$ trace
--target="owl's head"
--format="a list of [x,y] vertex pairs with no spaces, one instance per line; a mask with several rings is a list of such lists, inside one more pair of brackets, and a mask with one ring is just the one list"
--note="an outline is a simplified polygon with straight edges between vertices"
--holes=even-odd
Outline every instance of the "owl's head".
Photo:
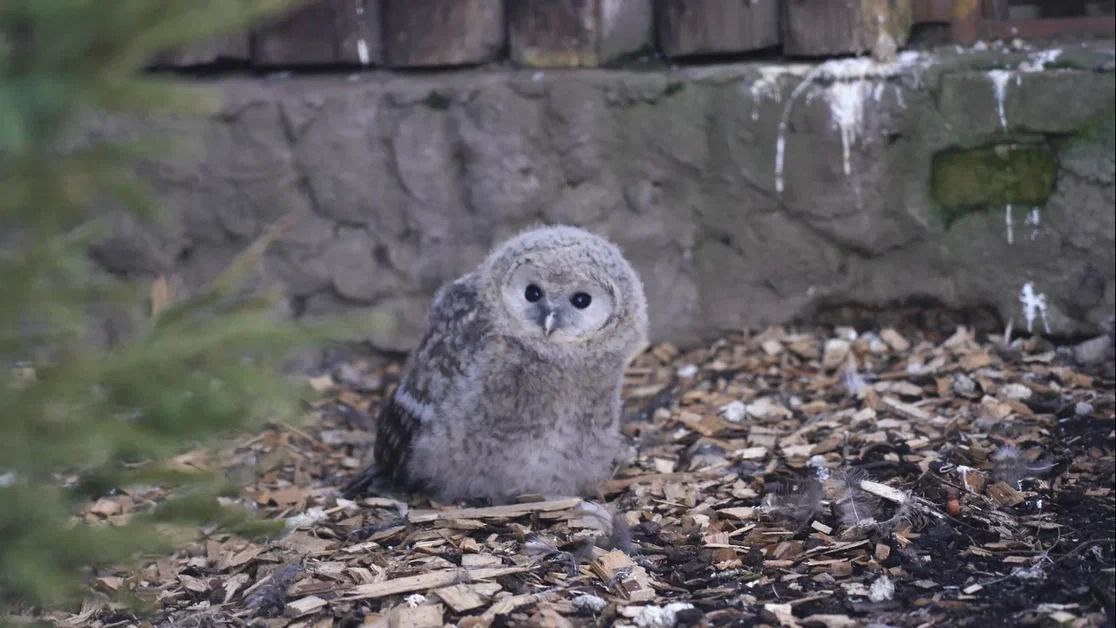
[[519,234],[496,248],[482,265],[502,315],[497,318],[511,327],[507,331],[539,348],[592,344],[593,348],[611,351],[631,352],[645,341],[647,322],[645,295],[639,277],[615,245],[601,237],[575,227],[558,226],[535,229]]

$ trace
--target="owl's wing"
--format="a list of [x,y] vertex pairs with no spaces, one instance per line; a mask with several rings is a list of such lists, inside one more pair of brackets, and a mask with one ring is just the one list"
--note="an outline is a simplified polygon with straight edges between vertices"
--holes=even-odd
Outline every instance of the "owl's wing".
[[404,474],[415,436],[430,422],[436,420],[435,411],[445,401],[484,345],[483,339],[491,332],[489,313],[482,305],[474,275],[469,274],[439,290],[429,310],[426,331],[411,359],[410,367],[400,384],[382,406],[379,414],[373,466],[354,477],[344,489],[345,494],[359,494],[382,482],[414,490],[420,488],[413,485]]

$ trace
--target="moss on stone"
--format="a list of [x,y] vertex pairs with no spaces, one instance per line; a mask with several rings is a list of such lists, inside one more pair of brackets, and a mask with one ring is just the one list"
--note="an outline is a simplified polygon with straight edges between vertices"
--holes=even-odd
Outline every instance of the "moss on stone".
[[424,100],[424,104],[432,109],[439,110],[447,110],[452,103],[451,99],[445,95],[435,90],[430,92]]
[[672,81],[667,84],[665,91],[665,96],[671,96],[678,93],[683,91],[686,87],[686,83],[679,81]]
[[1050,195],[1056,179],[1058,163],[1054,150],[1046,143],[1033,144],[1001,144],[973,149],[943,151],[933,157],[931,183],[932,197],[947,225],[964,213],[1012,204],[1043,206]]
[[1092,118],[1075,132],[1069,139],[1068,145],[1072,146],[1084,144],[1094,144],[1106,147],[1116,147],[1116,107],[1110,107],[1108,110]]

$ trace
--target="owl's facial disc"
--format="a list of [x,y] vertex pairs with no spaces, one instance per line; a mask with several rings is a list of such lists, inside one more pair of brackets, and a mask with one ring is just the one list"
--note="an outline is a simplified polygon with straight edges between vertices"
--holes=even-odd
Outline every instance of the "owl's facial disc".
[[505,307],[526,336],[553,343],[570,342],[585,338],[605,325],[614,310],[613,290],[597,279],[574,272],[556,272],[529,261],[519,265],[510,272],[501,290]]

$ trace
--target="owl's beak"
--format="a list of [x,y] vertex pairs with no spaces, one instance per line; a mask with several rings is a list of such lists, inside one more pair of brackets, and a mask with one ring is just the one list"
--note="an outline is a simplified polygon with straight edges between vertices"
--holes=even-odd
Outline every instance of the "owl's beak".
[[557,315],[555,311],[549,310],[547,312],[543,322],[544,333],[548,336],[553,332],[557,325]]

